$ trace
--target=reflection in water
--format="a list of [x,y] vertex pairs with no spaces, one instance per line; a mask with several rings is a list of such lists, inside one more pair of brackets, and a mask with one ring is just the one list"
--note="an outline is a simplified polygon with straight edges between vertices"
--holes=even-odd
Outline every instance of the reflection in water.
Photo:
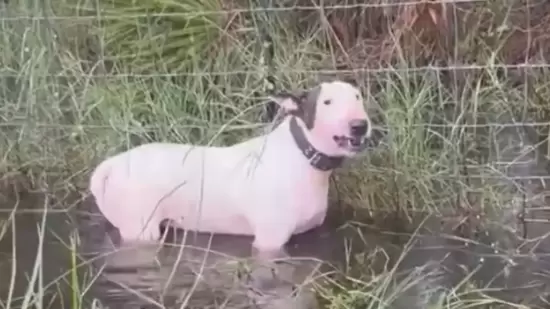
[[[412,238],[414,230],[397,233],[394,228],[396,224],[393,218],[377,221],[384,229],[350,227],[337,229],[330,223],[313,231],[294,237],[289,245],[289,252],[295,260],[293,264],[285,263],[278,266],[281,276],[272,279],[272,284],[260,288],[257,284],[257,274],[270,275],[269,269],[265,272],[251,271],[246,261],[250,254],[251,237],[170,232],[164,246],[119,247],[117,234],[96,211],[92,203],[85,201],[68,214],[62,213],[50,213],[46,219],[47,232],[43,241],[42,259],[43,263],[42,285],[48,285],[44,302],[55,304],[50,308],[71,308],[71,262],[70,237],[77,226],[80,236],[78,253],[87,267],[81,267],[78,276],[82,290],[86,290],[86,302],[96,297],[105,305],[114,308],[316,308],[316,301],[309,289],[309,283],[320,278],[322,274],[335,268],[345,270],[353,251],[379,253],[377,258],[370,260],[369,266],[379,273],[399,261],[395,277],[397,281],[391,288],[403,290],[392,300],[392,308],[426,308],[428,300],[462,282],[466,275],[471,275],[478,288],[491,287],[497,289],[486,293],[511,301],[531,299],[531,303],[542,303],[544,295],[548,292],[548,270],[550,266],[547,248],[530,246],[526,252],[518,241],[513,251],[508,245],[505,253],[496,240],[502,236],[482,230],[474,240],[468,240],[457,234],[454,224],[436,217],[425,217],[411,226],[423,225]],[[38,234],[40,223],[43,217],[40,212],[24,213],[23,207],[41,207],[43,199],[39,197],[26,197],[21,202],[14,223],[0,243],[0,270],[3,277],[11,273],[13,264],[17,270],[16,297],[24,295],[35,264],[36,252],[40,244]],[[10,287],[8,280],[0,283],[1,300],[5,300]],[[410,280],[414,279],[406,289],[399,285],[399,280]],[[4,200],[4,207],[11,209],[12,205]],[[9,212],[3,212],[3,220],[9,216]],[[14,303],[20,303],[24,300],[14,299]],[[12,256],[17,263],[9,263]],[[59,209],[61,205],[48,205]],[[12,241],[12,228],[16,233]],[[408,251],[403,257],[402,250]]]

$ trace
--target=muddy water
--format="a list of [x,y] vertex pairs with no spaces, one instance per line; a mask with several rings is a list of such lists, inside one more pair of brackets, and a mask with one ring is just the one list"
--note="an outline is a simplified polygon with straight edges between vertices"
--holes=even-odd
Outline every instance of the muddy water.
[[[479,229],[476,238],[465,238],[457,232],[452,220],[423,216],[409,226],[420,229],[403,229],[403,222],[397,222],[392,216],[376,219],[378,223],[360,227],[337,228],[342,221],[334,215],[325,226],[293,238],[289,246],[289,252],[295,259],[294,264],[279,264],[279,275],[270,279],[269,284],[260,284],[249,268],[238,261],[249,257],[251,238],[220,235],[215,236],[177,231],[169,231],[165,246],[159,247],[119,248],[117,231],[109,226],[88,200],[75,201],[71,210],[66,213],[54,212],[43,217],[44,195],[22,195],[18,203],[18,212],[0,244],[0,297],[4,302],[10,289],[9,279],[14,267],[16,272],[12,304],[21,304],[33,273],[37,252],[41,252],[42,269],[34,293],[42,293],[45,308],[72,308],[72,278],[78,278],[81,293],[85,291],[83,308],[92,308],[92,300],[96,297],[104,306],[115,308],[317,308],[317,302],[307,288],[310,281],[320,281],[321,274],[337,269],[345,270],[351,252],[356,251],[380,254],[367,266],[378,272],[398,262],[395,290],[400,280],[423,279],[412,282],[392,300],[392,308],[426,308],[427,302],[461,282],[468,274],[478,288],[492,288],[485,293],[511,301],[525,301],[543,306],[550,281],[550,247],[525,246],[519,241],[512,250],[510,246],[502,248],[498,241],[502,235],[492,233],[492,229]],[[2,218],[7,219],[16,201],[3,199]],[[78,255],[79,271],[71,273],[73,252]],[[50,201],[49,209],[67,208],[67,204],[61,205]],[[71,237],[79,240],[75,251],[71,251]],[[39,233],[44,222],[46,227],[42,243]],[[40,291],[39,286],[47,287]]]
[[[35,292],[39,286],[47,286],[43,291],[45,306],[49,303],[56,304],[51,308],[71,308],[72,275],[76,273],[81,291],[86,290],[85,308],[90,308],[92,299],[97,298],[104,305],[114,308],[213,308],[224,304],[226,308],[260,307],[264,308],[315,308],[315,300],[312,294],[306,291],[306,282],[335,267],[345,266],[349,247],[363,249],[366,242],[375,249],[380,239],[372,238],[363,239],[352,229],[337,230],[329,225],[293,238],[289,244],[288,251],[295,259],[292,264],[277,265],[280,275],[268,277],[268,285],[263,278],[266,274],[251,271],[244,262],[250,255],[251,238],[222,235],[213,235],[168,231],[165,246],[120,247],[117,231],[108,224],[89,200],[75,201],[71,210],[64,212],[56,211],[68,206],[49,201],[47,207],[55,210],[44,216],[44,196],[40,194],[23,194],[18,201],[14,199],[4,199],[1,208],[1,220],[7,220],[15,206],[18,210],[0,243],[0,275],[3,279],[0,283],[0,299],[6,300],[11,287],[9,278],[14,270],[16,274],[12,300],[16,305],[24,301],[20,298],[26,294],[36,261],[38,251],[41,255],[40,283],[36,283]],[[78,271],[70,273],[74,265],[72,257],[78,255]],[[71,249],[71,240],[79,239],[75,251]],[[321,264],[320,261],[331,262],[335,265]],[[44,237],[40,237],[42,229]]]

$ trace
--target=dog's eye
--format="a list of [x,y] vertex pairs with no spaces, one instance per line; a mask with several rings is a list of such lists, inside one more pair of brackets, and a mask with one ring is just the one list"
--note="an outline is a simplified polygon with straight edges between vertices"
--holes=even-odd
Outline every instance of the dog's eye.
[[360,97],[357,93],[356,98],[358,101],[360,98]]
[[331,100],[325,100],[324,103],[326,105],[330,105],[331,104]]

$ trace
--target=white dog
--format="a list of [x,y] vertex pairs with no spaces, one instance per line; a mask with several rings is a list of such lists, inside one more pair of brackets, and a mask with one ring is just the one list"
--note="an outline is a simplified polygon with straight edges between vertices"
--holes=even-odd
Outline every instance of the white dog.
[[340,81],[333,81],[296,94],[282,94],[273,98],[286,113],[281,123],[269,133],[229,147],[209,147],[167,143],[152,143],[139,146],[105,160],[96,168],[91,177],[90,189],[101,212],[118,229],[123,241],[157,241],[160,237],[160,222],[166,220],[178,227],[197,231],[254,236],[253,251],[261,256],[273,258],[286,254],[284,246],[292,235],[306,231],[323,223],[327,211],[329,179],[332,170],[340,166],[344,158],[353,156],[365,148],[366,140],[371,134],[371,122],[365,110],[361,92],[350,84]]

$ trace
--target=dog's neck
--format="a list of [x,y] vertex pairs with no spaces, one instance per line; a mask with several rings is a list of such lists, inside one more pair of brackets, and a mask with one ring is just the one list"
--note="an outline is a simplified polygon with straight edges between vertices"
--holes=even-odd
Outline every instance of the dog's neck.
[[302,153],[308,160],[311,166],[319,170],[324,171],[330,171],[335,169],[341,166],[344,160],[344,156],[330,156],[323,153],[318,150],[311,144],[307,138],[303,129],[298,123],[295,116],[292,116],[289,124],[290,128],[290,132],[292,136],[298,147]]

